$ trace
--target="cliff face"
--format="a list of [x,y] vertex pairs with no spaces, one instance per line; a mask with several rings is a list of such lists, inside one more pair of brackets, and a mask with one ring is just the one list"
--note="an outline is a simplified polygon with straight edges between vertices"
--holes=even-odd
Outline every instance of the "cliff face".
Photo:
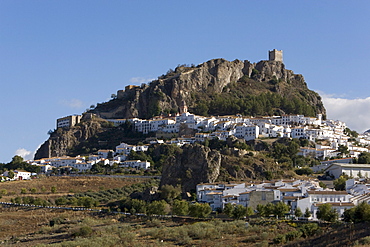
[[[214,59],[194,67],[180,66],[155,80],[150,83],[137,87],[128,88],[116,99],[106,103],[98,105],[92,112],[93,112],[105,118],[130,118],[134,117],[147,118],[164,113],[177,112],[179,108],[184,102],[195,113],[199,107],[202,100],[212,100],[216,96],[225,93],[225,90],[229,92],[229,96],[234,94],[233,89],[227,88],[231,83],[240,82],[238,86],[244,88],[245,95],[240,98],[250,95],[259,95],[265,93],[270,93],[277,94],[290,100],[295,97],[307,105],[314,108],[314,114],[320,113],[325,115],[325,109],[318,94],[308,89],[306,84],[302,75],[298,75],[289,70],[286,70],[284,64],[278,61],[261,61],[255,64],[245,61],[236,60],[231,62],[223,59]],[[214,110],[208,109],[208,114],[218,114]],[[230,114],[242,113],[244,112],[230,112]],[[285,111],[283,112],[288,114],[293,113]],[[234,90],[238,91],[238,87]]]
[[240,180],[245,181],[250,179],[254,180],[258,179],[275,178],[291,178],[295,176],[293,171],[287,167],[287,163],[278,164],[273,158],[262,155],[257,152],[253,152],[244,150],[229,148],[225,148],[220,151],[198,144],[185,145],[172,155],[169,155],[166,161],[163,165],[162,172],[162,176],[160,186],[166,185],[181,186],[182,192],[189,192],[194,190],[197,184],[203,183],[226,182],[236,181]]
[[191,191],[200,183],[210,183],[215,182],[219,175],[221,164],[221,155],[219,152],[198,144],[194,145],[187,145],[182,148],[182,152],[177,152],[174,156],[169,156],[166,163],[164,164],[162,172],[161,186],[166,184],[175,185],[173,186],[181,185],[182,191]]
[[61,157],[69,154],[72,150],[85,141],[91,140],[91,138],[103,132],[105,128],[102,128],[101,122],[97,121],[83,121],[79,125],[67,130],[59,128],[58,130],[51,134],[48,140],[43,143],[37,151],[35,155],[35,159],[39,159],[47,157]]

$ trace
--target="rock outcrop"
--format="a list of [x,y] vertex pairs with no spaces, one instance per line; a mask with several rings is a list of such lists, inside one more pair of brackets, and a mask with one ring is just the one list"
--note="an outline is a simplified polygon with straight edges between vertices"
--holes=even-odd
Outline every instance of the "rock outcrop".
[[[130,118],[134,117],[147,118],[164,113],[177,112],[180,106],[185,103],[189,109],[196,110],[201,100],[207,99],[224,92],[226,87],[232,83],[249,78],[248,84],[242,85],[250,88],[245,91],[250,95],[257,95],[268,92],[278,94],[282,97],[287,97],[290,101],[295,94],[303,103],[314,107],[316,114],[320,113],[325,115],[325,109],[318,94],[308,89],[306,84],[302,75],[294,74],[293,71],[285,69],[285,65],[279,61],[261,61],[257,63],[251,63],[247,60],[243,61],[237,60],[231,62],[224,59],[214,59],[194,67],[180,66],[148,84],[144,84],[140,86],[127,86],[125,91],[120,91],[117,98],[107,103],[99,104],[92,112],[97,114],[104,118]],[[208,114],[215,114],[211,110]],[[284,112],[289,114],[292,112]]]
[[[139,86],[127,86],[124,91],[120,90],[117,94],[117,98],[105,103],[99,104],[90,112],[102,118],[148,118],[169,113],[177,113],[185,103],[191,113],[201,115],[221,115],[240,114],[248,116],[294,114],[302,114],[308,116],[314,116],[319,113],[325,118],[325,109],[319,95],[308,89],[303,76],[286,69],[283,63],[279,61],[262,61],[255,63],[237,60],[231,62],[224,59],[214,59],[196,66],[178,66],[175,70],[171,70],[150,83]],[[69,130],[57,129],[40,148],[34,158],[39,158],[79,154],[72,150],[91,152],[93,148],[104,148],[104,145],[91,145],[91,142],[111,142],[110,149],[123,140],[120,132],[110,133],[106,135],[100,135],[105,131],[100,122],[87,120]],[[112,137],[117,139],[113,144]]]
[[66,129],[60,128],[50,135],[49,139],[43,143],[37,151],[35,155],[35,159],[38,159],[52,157],[60,157],[65,156],[71,153],[71,151],[85,141],[89,141],[93,137],[104,131],[101,121],[82,121],[79,125],[74,127],[70,129]]
[[162,173],[161,186],[167,184],[175,186],[181,185],[182,191],[191,191],[200,183],[208,183],[215,182],[220,173],[221,161],[221,154],[217,151],[198,144],[187,145],[182,148],[182,152],[178,152],[172,156],[169,156],[166,163],[163,167]]

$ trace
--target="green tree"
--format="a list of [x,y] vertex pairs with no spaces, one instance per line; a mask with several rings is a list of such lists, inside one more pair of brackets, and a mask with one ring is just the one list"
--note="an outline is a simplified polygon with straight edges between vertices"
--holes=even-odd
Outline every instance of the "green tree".
[[345,127],[344,132],[345,134],[351,137],[356,138],[358,137],[358,133],[355,131],[350,130],[352,129],[346,128]]
[[310,208],[306,208],[305,210],[304,217],[307,218],[311,217],[312,214],[310,210],[308,209]]
[[247,208],[242,205],[239,204],[235,206],[233,211],[232,213],[232,217],[235,219],[239,219],[244,218],[247,214]]
[[363,202],[361,203],[355,207],[354,216],[354,221],[357,222],[365,222],[365,221],[369,222],[370,220],[370,205],[365,202]]
[[358,205],[350,209],[344,211],[343,220],[347,222],[359,223],[360,222],[370,222],[370,205],[365,202],[363,202]]
[[21,165],[24,161],[24,160],[21,156],[17,155],[15,155],[12,159],[11,164],[16,165]]
[[267,217],[274,214],[275,212],[275,205],[272,203],[267,203],[266,205],[258,204],[256,208],[259,216],[262,216]]
[[303,213],[299,207],[297,207],[294,212],[294,215],[298,218],[303,216]]
[[79,197],[78,200],[78,205],[88,208],[90,208],[94,206],[97,206],[98,204],[98,202],[92,198],[87,196],[85,197]]
[[232,217],[234,209],[234,206],[230,203],[226,203],[228,204],[225,204],[223,211],[223,214],[224,212],[227,216]]
[[254,215],[254,211],[252,207],[249,206],[247,207],[246,216],[249,217],[251,216]]
[[342,157],[347,155],[348,153],[349,155],[349,151],[347,146],[341,145],[338,147],[338,150],[340,153]]
[[159,200],[161,201],[154,201],[149,204],[148,203],[147,212],[150,215],[156,214],[157,215],[164,215],[168,213],[169,213],[169,206],[167,202],[163,200]]
[[334,186],[335,190],[340,191],[344,191],[346,188],[346,184],[347,178],[344,176],[340,176],[339,178],[333,181]]
[[172,208],[172,213],[175,215],[188,215],[189,213],[189,203],[187,201],[181,200],[176,200],[178,199],[174,200]]
[[35,193],[37,192],[37,189],[33,187],[33,188],[30,189],[30,192],[34,194]]
[[267,203],[265,206],[265,216],[269,216],[274,214],[275,206],[273,203]]
[[338,215],[337,211],[333,208],[332,208],[331,204],[327,203],[325,203],[320,205],[319,204],[317,214],[317,218],[321,220],[332,222],[336,221],[338,219]]
[[265,206],[261,204],[258,204],[256,207],[257,212],[259,216],[265,216],[266,212],[265,214]]
[[301,167],[303,168],[296,169],[295,172],[297,175],[309,175],[313,174],[313,170],[311,168],[307,167]]
[[212,211],[211,207],[206,203],[193,203],[195,204],[191,204],[189,208],[189,215],[193,217],[202,218],[208,217],[209,215]]
[[360,153],[360,154],[358,158],[358,163],[361,164],[370,164],[370,153],[368,152],[364,152]]
[[161,198],[167,201],[168,203],[172,203],[174,199],[179,198],[181,194],[181,188],[179,187],[175,187],[172,185],[163,185],[161,188]]
[[25,188],[21,188],[21,194],[26,194],[27,193],[27,189]]
[[141,213],[146,213],[147,209],[147,205],[145,201],[136,199],[132,199],[131,202],[131,208],[132,212]]
[[273,211],[274,215],[280,218],[284,216],[289,212],[290,207],[288,205],[281,201],[280,201],[274,205],[274,207]]
[[68,200],[67,199],[66,197],[60,197],[56,199],[55,200],[55,204],[59,206],[60,205],[66,205]]
[[101,163],[97,163],[93,165],[90,170],[92,173],[103,173],[104,171],[103,165]]
[[11,179],[13,179],[15,175],[13,171],[11,169],[8,173],[8,177]]
[[327,186],[324,182],[320,181],[319,182],[319,186],[324,189],[328,188],[327,187]]

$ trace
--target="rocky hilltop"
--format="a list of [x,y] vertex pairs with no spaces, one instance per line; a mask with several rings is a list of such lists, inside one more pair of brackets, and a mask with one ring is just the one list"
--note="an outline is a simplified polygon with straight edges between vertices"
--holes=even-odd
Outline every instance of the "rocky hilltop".
[[190,112],[200,115],[221,115],[240,114],[248,116],[292,114],[302,114],[308,116],[314,116],[319,113],[325,117],[325,109],[320,97],[316,92],[309,90],[302,75],[295,74],[290,70],[285,69],[285,65],[280,61],[262,61],[255,63],[237,60],[231,62],[224,59],[214,59],[196,66],[181,65],[161,76],[156,80],[140,86],[128,86],[123,90],[118,91],[116,98],[105,103],[99,104],[87,114],[97,116],[93,119],[84,119],[80,124],[69,129],[58,129],[51,134],[49,139],[41,146],[35,155],[35,159],[56,156],[86,154],[95,152],[99,149],[112,149],[122,141],[133,144],[144,139],[131,135],[131,126],[113,128],[103,118],[148,118],[162,114],[177,113],[182,106],[186,105]]
[[296,114],[302,114],[310,116],[320,113],[325,116],[325,109],[319,95],[313,91],[309,90],[302,75],[295,74],[290,70],[285,69],[283,62],[277,61],[262,61],[255,63],[237,60],[231,62],[224,59],[214,59],[196,66],[187,66],[183,65],[169,71],[152,82],[138,86],[127,86],[125,90],[118,91],[117,98],[103,104],[99,104],[91,112],[105,118],[148,118],[162,114],[178,112],[180,107],[185,104],[192,113],[206,115],[241,114],[245,115]]

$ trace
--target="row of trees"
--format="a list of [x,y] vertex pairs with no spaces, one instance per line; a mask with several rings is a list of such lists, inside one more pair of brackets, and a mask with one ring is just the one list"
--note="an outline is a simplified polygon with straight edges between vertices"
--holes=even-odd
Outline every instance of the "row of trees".
[[285,216],[285,214],[289,213],[290,209],[290,207],[286,204],[285,203],[280,201],[281,202],[275,203],[277,204],[270,203],[263,205],[261,204],[257,205],[257,209],[256,207],[259,216],[263,216],[265,217],[272,216],[281,217]]
[[211,207],[205,203],[190,203],[184,200],[174,200],[172,204],[170,204],[164,200],[158,200],[150,202],[145,202],[147,201],[136,199],[126,198],[121,200],[118,209],[123,212],[128,212],[133,214],[137,213],[141,213],[149,215],[165,215],[170,214],[184,216],[188,215],[193,217],[202,218],[208,217],[212,211]]
[[[0,173],[2,173],[8,170],[9,171],[19,169],[34,173],[39,173],[41,172],[41,168],[38,166],[31,165],[25,162],[23,158],[21,156],[17,155],[15,155],[9,163],[3,164],[5,163],[0,163]],[[9,177],[13,178],[14,177],[14,173],[12,171],[9,175]]]

